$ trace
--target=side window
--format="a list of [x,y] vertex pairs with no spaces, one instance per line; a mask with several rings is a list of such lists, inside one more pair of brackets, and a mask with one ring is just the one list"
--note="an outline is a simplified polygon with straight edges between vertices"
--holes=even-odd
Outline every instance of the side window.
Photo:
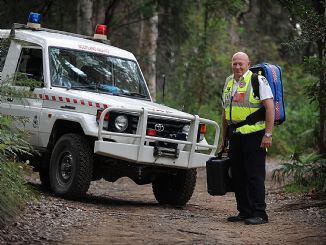
[[7,54],[9,49],[10,43],[10,39],[8,38],[1,38],[0,36],[0,72],[1,72],[4,66]]
[[[40,82],[37,86],[38,87],[43,86],[44,81],[43,80],[43,66],[42,55],[42,51],[41,49],[29,48],[23,48],[20,57],[19,63],[16,71],[18,74],[26,77]],[[19,77],[17,77],[18,81]]]

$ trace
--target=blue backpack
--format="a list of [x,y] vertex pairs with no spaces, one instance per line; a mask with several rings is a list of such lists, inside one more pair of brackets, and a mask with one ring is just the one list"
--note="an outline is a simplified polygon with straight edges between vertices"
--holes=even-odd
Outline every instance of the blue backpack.
[[258,64],[251,67],[250,70],[254,73],[251,81],[254,93],[256,95],[259,97],[259,89],[258,76],[254,74],[262,75],[266,78],[271,88],[274,98],[274,107],[275,111],[274,124],[279,125],[285,121],[285,108],[283,94],[283,84],[281,75],[282,75],[280,67],[276,65],[265,63],[261,63],[263,64]]

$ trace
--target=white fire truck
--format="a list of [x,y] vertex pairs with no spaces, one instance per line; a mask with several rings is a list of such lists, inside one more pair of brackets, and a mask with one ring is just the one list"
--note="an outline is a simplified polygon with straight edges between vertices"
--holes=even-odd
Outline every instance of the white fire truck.
[[[39,27],[39,14],[31,13],[28,24],[13,24],[12,30],[0,30],[1,42],[7,41],[8,49],[0,52],[0,86],[7,84],[19,90],[29,90],[31,95],[21,98],[9,93],[0,92],[0,111],[2,116],[7,115],[26,120],[14,120],[14,124],[29,132],[28,141],[40,154],[40,158],[32,163],[39,173],[42,184],[50,189],[57,195],[72,199],[81,198],[87,191],[91,181],[102,179],[113,182],[122,177],[127,176],[140,185],[152,183],[154,196],[160,204],[185,205],[192,196],[196,182],[196,168],[205,167],[206,161],[216,152],[219,134],[219,128],[216,122],[170,108],[153,102],[136,59],[132,53],[112,46],[106,40],[105,26],[99,25],[93,38]],[[18,74],[22,75],[40,82],[35,86],[21,84]],[[208,143],[204,137],[206,127],[210,127],[215,135],[212,143]]]

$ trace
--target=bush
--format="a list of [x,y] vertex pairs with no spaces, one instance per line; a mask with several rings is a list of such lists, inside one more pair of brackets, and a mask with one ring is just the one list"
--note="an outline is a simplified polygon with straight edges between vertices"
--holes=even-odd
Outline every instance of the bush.
[[26,185],[26,182],[22,176],[23,166],[17,163],[1,163],[0,168],[0,226],[2,226],[7,222],[13,218],[25,205],[29,201],[34,200],[35,194],[30,187]]
[[314,153],[307,155],[302,155],[295,153],[290,158],[288,161],[283,162],[281,168],[274,170],[272,176],[273,179],[280,182],[285,180],[286,177],[289,181],[287,184],[287,190],[297,190],[305,192],[309,192],[313,191],[320,192],[326,192],[326,158],[322,155],[318,155]]
[[22,176],[23,167],[24,166],[16,162],[19,155],[26,154],[30,154],[31,148],[29,144],[24,140],[23,136],[24,132],[18,129],[11,127],[12,123],[12,118],[3,116],[0,115],[0,226],[4,225],[9,220],[15,216],[18,212],[28,201],[33,200],[35,196],[31,188],[26,185],[26,182]]

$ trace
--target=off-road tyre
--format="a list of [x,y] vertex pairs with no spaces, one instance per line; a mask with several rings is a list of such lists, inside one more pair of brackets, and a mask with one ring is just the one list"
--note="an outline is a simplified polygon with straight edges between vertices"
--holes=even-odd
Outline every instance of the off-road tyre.
[[172,173],[166,173],[158,175],[152,183],[153,192],[156,199],[160,204],[168,204],[178,206],[184,206],[190,199],[194,191],[196,183],[196,177],[197,173],[196,169],[189,169],[185,170],[177,170]]
[[70,199],[79,199],[85,195],[89,187],[92,178],[93,164],[93,151],[91,143],[85,136],[71,133],[61,136],[55,145],[51,155],[50,168],[50,178],[51,190],[58,195]]

